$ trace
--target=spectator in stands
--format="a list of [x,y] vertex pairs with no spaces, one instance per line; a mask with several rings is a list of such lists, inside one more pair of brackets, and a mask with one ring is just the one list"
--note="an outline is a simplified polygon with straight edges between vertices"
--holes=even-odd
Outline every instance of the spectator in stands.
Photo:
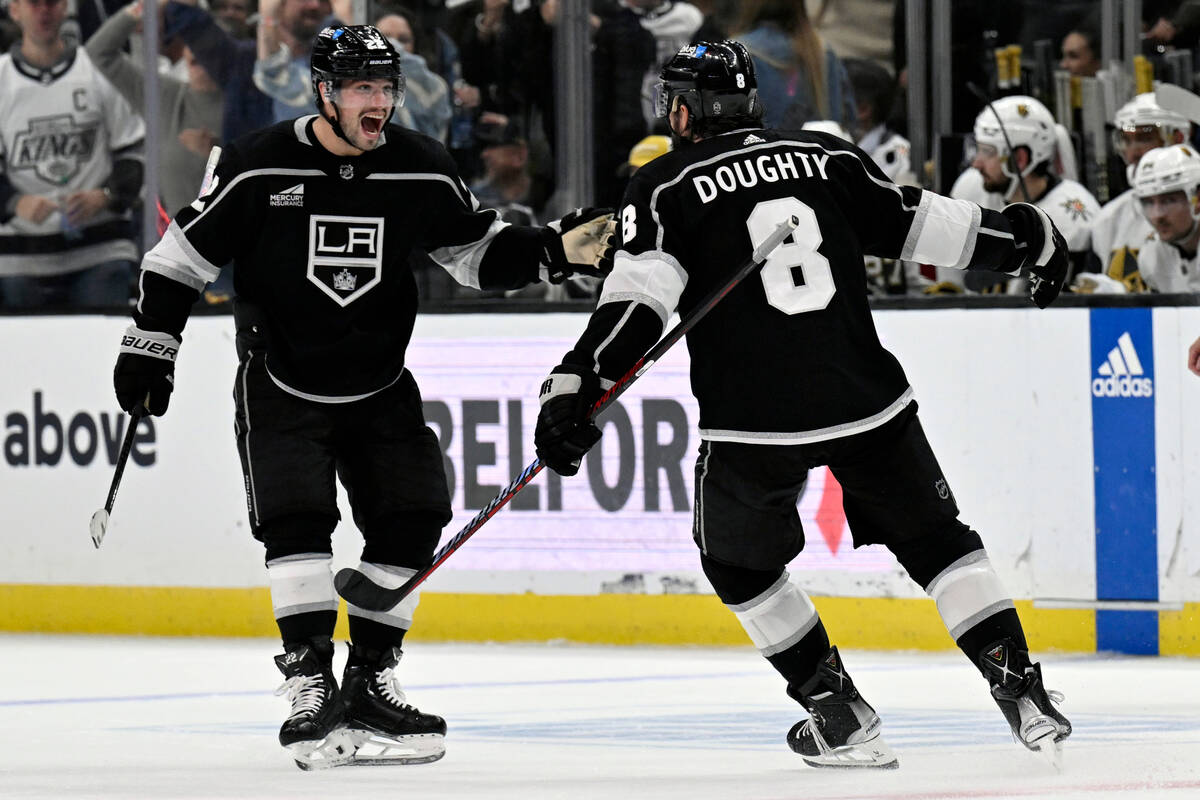
[[520,123],[515,120],[496,115],[484,115],[476,129],[476,136],[480,140],[482,157],[486,172],[481,180],[471,185],[471,191],[482,206],[499,210],[502,219],[513,224],[526,225],[538,225],[535,209],[544,206],[545,197],[535,197],[534,184],[529,171],[529,147]]
[[845,128],[852,126],[856,118],[853,92],[843,64],[831,48],[824,44],[807,14],[804,3],[791,0],[749,0],[743,3],[737,38],[750,52],[756,68],[759,96],[765,109],[764,124],[769,128],[799,129],[805,121],[827,119],[835,121]]
[[691,3],[656,0],[624,0],[602,9],[593,48],[594,121],[596,200],[605,205],[619,205],[625,182],[622,172],[631,148],[654,129],[657,122],[651,102],[661,66],[683,47],[694,40],[704,21],[703,13]]
[[401,57],[401,69],[406,81],[406,91],[404,105],[396,109],[395,121],[401,125],[428,135],[442,143],[446,143],[452,107],[450,102],[448,85],[442,77],[430,69],[423,57],[417,54],[417,28],[413,13],[403,8],[395,7],[375,20],[374,24],[391,42]]
[[195,5],[195,0],[168,0],[164,7],[164,37],[178,37],[188,47],[197,61],[223,90],[223,120],[220,140],[227,142],[272,123],[273,119],[272,100],[256,87],[253,81],[254,64],[257,58],[257,46],[255,41],[235,37],[226,32],[209,13]]
[[1142,5],[1142,13],[1143,21],[1147,28],[1145,37],[1161,44],[1169,45],[1176,49],[1195,49],[1200,37],[1200,1],[1196,0],[1150,0]]
[[856,99],[856,118],[851,132],[857,145],[869,154],[879,167],[897,184],[917,186],[918,182],[911,166],[909,141],[887,126],[898,91],[896,83],[887,69],[876,62],[863,59],[845,59],[844,64]]
[[1087,26],[1078,26],[1066,34],[1061,44],[1062,56],[1060,63],[1062,69],[1077,77],[1093,77],[1102,67],[1100,59],[1100,40],[1098,32]]
[[67,13],[67,0],[10,0],[9,13],[22,31],[21,45],[0,58],[0,293],[6,308],[29,308],[51,305],[101,307],[127,304],[137,249],[132,238],[131,208],[141,191],[144,126],[139,115],[95,67],[86,52],[66,44],[60,30]]
[[[1131,291],[1141,290],[1137,261],[1138,252],[1153,231],[1133,190],[1129,189],[1111,200],[1102,208],[1093,227],[1092,248],[1100,272],[1117,281],[1128,281],[1127,288]],[[1125,161],[1128,180],[1132,187],[1136,166],[1145,154],[1157,148],[1190,141],[1191,125],[1182,115],[1160,108],[1153,92],[1148,92],[1137,96],[1120,108],[1114,117],[1113,148]]]
[[[322,28],[333,21],[330,0],[261,0],[257,39],[259,56],[254,67],[254,84],[273,100],[273,122],[294,118],[311,109],[312,101],[309,66],[309,55],[313,39]],[[349,0],[340,0],[337,19],[348,24],[355,22],[351,17]]]
[[893,63],[893,51],[892,30],[895,5],[894,0],[820,0],[815,6],[812,20],[823,39],[843,60],[852,58],[869,60],[890,71]]
[[233,37],[240,39],[245,39],[251,36],[250,16],[252,9],[250,0],[210,0],[209,5],[209,10],[213,17],[222,28]]
[[[159,127],[161,137],[159,187],[162,204],[168,214],[173,214],[197,197],[210,149],[218,143],[223,121],[223,100],[221,91],[207,71],[197,63],[191,51],[184,47],[184,58],[188,65],[188,81],[184,83],[166,75],[160,76]],[[106,21],[87,43],[87,51],[97,67],[134,108],[144,108],[144,80],[142,64],[123,52],[130,36],[142,21],[143,3],[137,0]]]

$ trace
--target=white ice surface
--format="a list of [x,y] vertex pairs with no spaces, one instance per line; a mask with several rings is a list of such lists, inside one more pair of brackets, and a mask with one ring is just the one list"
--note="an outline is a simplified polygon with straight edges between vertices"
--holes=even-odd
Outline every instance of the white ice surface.
[[268,640],[181,640],[0,635],[0,798],[287,798],[531,800],[546,798],[625,800],[924,798],[1200,798],[1200,660],[1050,656],[1043,659],[1046,683],[1068,695],[1063,709],[1075,726],[1061,775],[1014,743],[980,676],[957,654],[842,653],[851,674],[884,719],[884,734],[901,759],[901,769],[865,773],[808,769],[784,744],[785,733],[803,714],[784,694],[781,679],[751,650],[410,644],[401,668],[411,703],[448,719],[447,756],[435,765],[343,768],[309,773],[298,771],[274,739],[287,702],[271,693],[280,680],[271,658],[279,646]]

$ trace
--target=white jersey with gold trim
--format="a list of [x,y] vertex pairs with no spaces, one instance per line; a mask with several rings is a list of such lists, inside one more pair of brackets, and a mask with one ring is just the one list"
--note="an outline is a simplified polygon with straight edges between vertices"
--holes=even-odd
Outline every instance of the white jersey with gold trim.
[[1160,240],[1157,235],[1152,235],[1141,248],[1138,258],[1138,265],[1142,279],[1150,290],[1161,293],[1179,293],[1200,292],[1200,253],[1188,258],[1176,247]]
[[1125,279],[1125,264],[1129,263],[1123,256],[1113,261],[1118,254],[1128,251],[1135,256],[1154,231],[1141,211],[1140,205],[1132,190],[1127,190],[1103,206],[1092,227],[1092,250],[1099,259],[1103,273],[1117,280]]

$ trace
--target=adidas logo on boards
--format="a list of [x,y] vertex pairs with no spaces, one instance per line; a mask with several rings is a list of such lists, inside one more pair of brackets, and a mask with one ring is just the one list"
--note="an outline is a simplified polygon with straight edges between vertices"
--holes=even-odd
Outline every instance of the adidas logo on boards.
[[269,200],[269,205],[275,207],[303,207],[304,195],[304,184],[302,183],[270,195]]
[[1097,368],[1097,377],[1092,380],[1092,394],[1097,397],[1147,398],[1153,396],[1153,381],[1149,378],[1139,377],[1145,373],[1129,333],[1125,332],[1118,338],[1117,346],[1110,350],[1107,360]]

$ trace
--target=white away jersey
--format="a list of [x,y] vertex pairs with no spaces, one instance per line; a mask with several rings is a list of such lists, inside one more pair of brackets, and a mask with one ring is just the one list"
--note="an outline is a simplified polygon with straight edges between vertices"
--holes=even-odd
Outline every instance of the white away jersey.
[[1099,259],[1103,273],[1117,280],[1124,280],[1126,274],[1125,264],[1130,263],[1125,257],[1125,251],[1136,257],[1154,230],[1141,211],[1140,205],[1132,190],[1127,190],[1103,206],[1093,225],[1092,232],[1092,250]]
[[1137,261],[1142,279],[1150,290],[1161,293],[1189,293],[1200,292],[1200,254],[1189,258],[1185,257],[1178,248],[1163,242],[1156,235],[1152,235],[1141,248]]
[[1061,179],[1035,204],[1047,213],[1062,234],[1070,251],[1074,253],[1087,251],[1091,245],[1092,228],[1101,210],[1099,203],[1086,187],[1071,179]]
[[916,177],[912,169],[910,154],[911,146],[909,141],[899,134],[888,130],[885,126],[880,125],[870,131],[858,142],[858,146],[867,152],[884,173],[893,181],[902,185],[917,185]]
[[[84,49],[68,50],[58,64],[46,70],[33,69],[10,53],[0,56],[0,159],[4,173],[18,193],[42,195],[59,201],[75,191],[100,187],[111,173],[112,153],[139,145],[145,136],[142,118],[95,68]],[[61,215],[54,212],[39,226],[15,216],[0,226],[0,274],[45,275],[67,273],[111,259],[137,259],[137,251],[129,237],[128,218],[105,209],[88,222],[82,242],[63,237]]]

